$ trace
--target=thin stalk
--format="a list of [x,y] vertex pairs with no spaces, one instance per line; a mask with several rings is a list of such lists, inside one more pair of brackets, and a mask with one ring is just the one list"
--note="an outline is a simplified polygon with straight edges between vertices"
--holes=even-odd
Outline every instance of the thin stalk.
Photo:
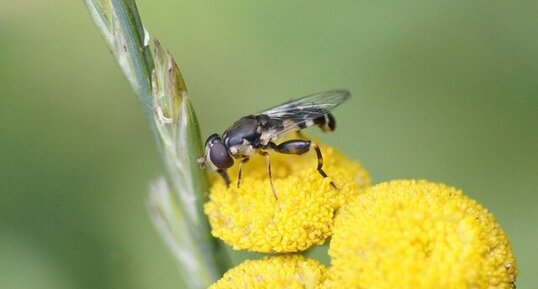
[[150,37],[142,23],[134,0],[84,0],[90,13],[132,88],[143,104],[148,115],[165,167],[167,177],[158,179],[150,189],[149,202],[150,214],[155,225],[171,249],[180,264],[180,271],[188,288],[205,288],[221,277],[231,264],[229,256],[221,243],[210,235],[210,227],[203,211],[203,205],[208,195],[208,181],[206,173],[198,168],[196,159],[203,154],[201,139],[197,118],[179,69],[169,52],[163,50],[156,40],[153,56],[149,47]]

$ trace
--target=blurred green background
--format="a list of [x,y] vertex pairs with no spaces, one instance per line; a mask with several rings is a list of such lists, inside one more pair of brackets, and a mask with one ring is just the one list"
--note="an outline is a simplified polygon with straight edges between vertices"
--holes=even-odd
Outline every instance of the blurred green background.
[[[219,132],[241,115],[255,112],[293,97],[333,88],[349,88],[355,96],[335,112],[339,127],[334,134],[321,136],[323,141],[338,147],[364,163],[377,182],[398,178],[424,178],[457,186],[492,211],[510,237],[520,268],[518,288],[529,288],[538,283],[538,153],[538,1],[210,1],[139,1],[140,14],[148,30],[173,52],[180,65],[198,112],[204,134]],[[175,262],[146,215],[145,198],[149,182],[163,171],[141,107],[80,0],[1,1],[0,11],[0,288],[181,288]],[[235,255],[236,263],[244,256]]]

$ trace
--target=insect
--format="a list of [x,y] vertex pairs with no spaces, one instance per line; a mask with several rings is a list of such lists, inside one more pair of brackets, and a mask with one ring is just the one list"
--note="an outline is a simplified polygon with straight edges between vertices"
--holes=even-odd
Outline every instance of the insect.
[[[335,119],[329,111],[342,103],[351,96],[348,90],[333,90],[313,94],[289,101],[259,113],[245,116],[241,118],[224,131],[222,137],[215,133],[208,137],[205,144],[205,155],[197,160],[202,169],[207,165],[222,176],[228,187],[231,182],[226,170],[234,165],[234,159],[239,160],[237,187],[240,187],[242,165],[249,161],[250,157],[256,153],[265,156],[270,183],[275,199],[277,195],[272,181],[270,160],[268,151],[273,151],[279,153],[301,155],[307,153],[312,147],[315,151],[318,159],[317,170],[323,178],[328,177],[323,168],[323,158],[318,145],[312,141],[299,138],[285,141],[277,144],[277,140],[293,132],[300,134],[301,130],[314,125],[318,126],[325,132],[332,132],[335,128]],[[331,186],[336,189],[336,185],[331,181]]]

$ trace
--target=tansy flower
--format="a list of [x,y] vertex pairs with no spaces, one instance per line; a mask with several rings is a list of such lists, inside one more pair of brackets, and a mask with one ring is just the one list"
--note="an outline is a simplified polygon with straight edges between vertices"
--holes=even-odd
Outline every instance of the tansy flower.
[[335,221],[334,231],[329,251],[332,266],[329,270],[329,281],[324,284],[324,288],[435,288],[474,289],[513,288],[517,272],[516,264],[506,235],[489,212],[473,200],[465,196],[460,190],[444,185],[424,181],[400,180],[380,184],[369,188],[365,193],[358,196],[341,209]]
[[209,289],[301,289],[313,289],[317,288],[319,284],[325,280],[326,276],[326,268],[317,261],[308,259],[300,255],[281,255],[283,256],[266,257],[261,260],[248,260],[234,268],[230,269],[220,280],[209,287]]
[[[313,245],[322,243],[332,233],[334,212],[345,202],[370,184],[370,177],[364,168],[356,162],[350,160],[341,153],[328,146],[321,146],[324,159],[324,169],[330,178],[324,178],[316,171],[317,161],[315,153],[311,152],[301,156],[276,154],[270,154],[274,185],[279,199],[275,198],[271,189],[264,158],[256,155],[244,166],[240,188],[237,188],[234,182],[237,178],[237,172],[232,167],[231,174],[232,184],[228,189],[219,178],[212,185],[208,203],[204,206],[212,228],[212,234],[223,240],[237,250],[245,250],[261,252],[295,252],[305,250]],[[330,184],[331,179],[339,189],[333,189]]]

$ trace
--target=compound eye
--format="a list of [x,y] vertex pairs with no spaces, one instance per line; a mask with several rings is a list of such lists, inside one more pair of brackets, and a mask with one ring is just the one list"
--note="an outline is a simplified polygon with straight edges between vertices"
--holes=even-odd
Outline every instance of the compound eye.
[[217,167],[221,169],[226,169],[231,167],[234,163],[233,159],[229,153],[229,152],[225,145],[221,142],[215,142],[210,148],[210,154],[209,156],[212,163]]

